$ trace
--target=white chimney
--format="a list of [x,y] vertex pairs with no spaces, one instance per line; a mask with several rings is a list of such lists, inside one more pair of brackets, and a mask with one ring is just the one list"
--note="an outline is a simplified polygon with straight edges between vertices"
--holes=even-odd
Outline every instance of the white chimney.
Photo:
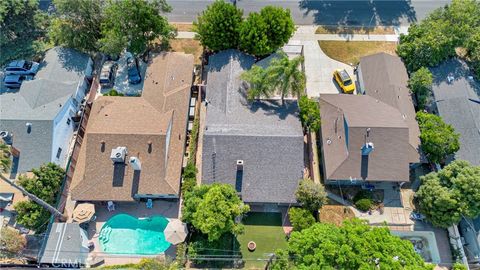
[[141,169],[141,163],[139,158],[135,157],[131,156],[133,157],[130,157],[130,163],[132,167],[135,171],[140,171]]
[[243,171],[244,165],[244,161],[242,160],[237,160],[236,164],[237,166],[237,171]]

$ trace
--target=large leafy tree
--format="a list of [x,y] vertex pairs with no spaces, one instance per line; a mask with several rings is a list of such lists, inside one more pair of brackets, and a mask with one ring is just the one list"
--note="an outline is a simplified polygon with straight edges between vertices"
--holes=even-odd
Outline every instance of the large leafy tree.
[[434,172],[421,177],[422,183],[416,195],[419,204],[420,210],[427,218],[433,224],[440,227],[448,227],[459,222],[463,216],[473,218],[480,215],[480,167],[471,165],[466,161],[459,160],[451,163],[438,172]]
[[326,192],[322,184],[312,182],[312,180],[307,178],[300,181],[299,185],[295,193],[296,198],[299,203],[305,208],[313,212],[318,211],[323,205],[326,202],[327,196]]
[[420,68],[420,69],[413,73],[409,80],[409,86],[412,92],[416,95],[419,109],[424,109],[430,94],[431,88],[433,81],[433,77],[430,71],[425,67]]
[[56,44],[76,49],[88,53],[97,51],[99,48],[98,40],[102,37],[101,26],[103,19],[103,8],[105,8],[105,4],[103,0],[77,0],[73,1],[69,0],[55,0],[54,4],[56,8],[56,15],[51,24],[49,30],[49,36]]
[[[57,165],[53,163],[48,163],[37,169],[32,170],[34,176],[30,178],[23,176],[19,178],[19,185],[29,192],[44,201],[41,203],[51,204],[55,204],[57,195],[60,191],[63,180],[65,176],[65,171]],[[38,231],[44,229],[48,221],[50,214],[44,206],[32,201],[23,201],[14,205],[14,207],[17,212],[17,221],[21,224],[30,229]]]
[[249,207],[243,203],[232,186],[227,184],[213,184],[211,185],[203,185],[195,187],[193,191],[185,193],[183,209],[183,220],[190,223],[196,228],[208,236],[209,241],[214,241],[218,239],[225,233],[241,233],[243,229],[242,225],[236,222],[236,218],[244,214],[249,211]]
[[454,128],[450,125],[446,124],[441,118],[442,117],[436,115],[422,112],[418,112],[416,116],[420,129],[421,148],[431,162],[438,163],[444,162],[447,157],[459,150],[460,146],[459,139],[459,134],[455,132]]
[[280,7],[268,6],[259,11],[261,13],[250,13],[246,20],[243,23],[240,28],[240,48],[248,53],[259,56],[267,55],[276,51],[287,42],[293,34],[295,27],[289,11]]
[[194,29],[197,34],[197,37],[203,46],[213,51],[218,51],[231,48],[237,48],[239,43],[239,36],[240,26],[242,22],[242,16],[243,12],[235,7],[235,6],[222,0],[219,0],[208,6],[197,19],[194,23]]
[[480,27],[478,27],[472,31],[476,32],[468,39],[466,43],[467,53],[468,58],[469,58],[473,65],[477,76],[480,77]]
[[477,32],[472,29],[476,29],[480,27],[480,2],[473,0],[453,0],[451,4],[436,10],[424,20],[418,24],[411,24],[408,35],[401,35],[400,39],[400,43],[397,48],[397,52],[404,60],[410,71],[414,71],[424,66],[434,66],[455,55],[455,47],[465,47],[468,39]]
[[299,98],[300,119],[303,125],[307,130],[314,131],[318,131],[320,127],[321,123],[321,119],[319,105],[317,101],[309,98],[305,95],[304,95]]
[[[340,269],[418,269],[433,269],[433,266],[426,265],[422,258],[414,250],[412,244],[408,241],[392,235],[387,227],[370,227],[366,221],[355,219],[350,221],[345,221],[343,225],[339,227],[331,224],[323,223],[316,223],[311,227],[298,232],[292,232],[288,245],[289,260],[294,266],[289,269]],[[276,264],[288,265],[285,261],[287,257],[281,253],[277,256],[281,259],[273,263],[272,269],[279,269]]]
[[162,12],[167,12],[171,10],[165,0],[154,0],[150,1],[144,0],[123,0],[115,1],[111,0],[104,11],[105,15],[101,27],[103,36],[100,40],[102,51],[112,55],[119,55],[124,49],[137,55],[145,52],[151,42],[157,39],[166,42],[174,36],[175,30],[168,22],[166,18],[162,16]]
[[47,15],[39,10],[37,0],[2,0],[0,4],[0,66],[8,61],[20,58],[30,58],[44,50],[45,43],[43,41],[49,21]]

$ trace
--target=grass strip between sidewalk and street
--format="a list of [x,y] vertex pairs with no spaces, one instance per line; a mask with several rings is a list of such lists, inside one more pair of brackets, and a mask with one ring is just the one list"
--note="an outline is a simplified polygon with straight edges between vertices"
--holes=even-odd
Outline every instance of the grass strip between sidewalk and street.
[[315,33],[318,34],[375,34],[380,35],[391,34],[395,34],[394,28],[390,26],[375,26],[371,27],[359,26],[349,26],[329,25],[322,25],[317,28]]

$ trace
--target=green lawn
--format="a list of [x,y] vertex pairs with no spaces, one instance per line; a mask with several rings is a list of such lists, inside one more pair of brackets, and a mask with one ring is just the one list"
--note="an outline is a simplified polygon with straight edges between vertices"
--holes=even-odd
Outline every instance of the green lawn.
[[[245,233],[237,237],[245,264],[245,269],[264,269],[268,258],[268,254],[272,253],[277,249],[287,247],[287,242],[281,225],[282,223],[282,217],[280,213],[262,213],[250,212],[245,219],[244,217],[243,223],[245,226]],[[247,247],[248,241],[254,241],[257,246],[255,252],[250,252]]]

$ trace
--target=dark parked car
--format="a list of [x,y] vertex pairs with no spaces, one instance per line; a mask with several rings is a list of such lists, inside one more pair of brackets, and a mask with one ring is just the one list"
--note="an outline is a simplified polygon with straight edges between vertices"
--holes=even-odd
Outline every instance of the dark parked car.
[[142,79],[141,77],[138,60],[136,57],[129,57],[127,58],[128,76],[128,80],[130,84],[136,84],[140,83]]
[[106,61],[102,67],[99,80],[102,87],[112,87],[114,83],[118,66],[116,62],[110,61]]
[[35,75],[37,72],[40,64],[32,61],[18,60],[16,61],[10,62],[5,69],[5,74],[10,75]]
[[20,88],[21,85],[23,81],[27,79],[31,79],[31,77],[24,75],[11,75],[11,74],[5,76],[3,82],[5,87],[10,88]]

